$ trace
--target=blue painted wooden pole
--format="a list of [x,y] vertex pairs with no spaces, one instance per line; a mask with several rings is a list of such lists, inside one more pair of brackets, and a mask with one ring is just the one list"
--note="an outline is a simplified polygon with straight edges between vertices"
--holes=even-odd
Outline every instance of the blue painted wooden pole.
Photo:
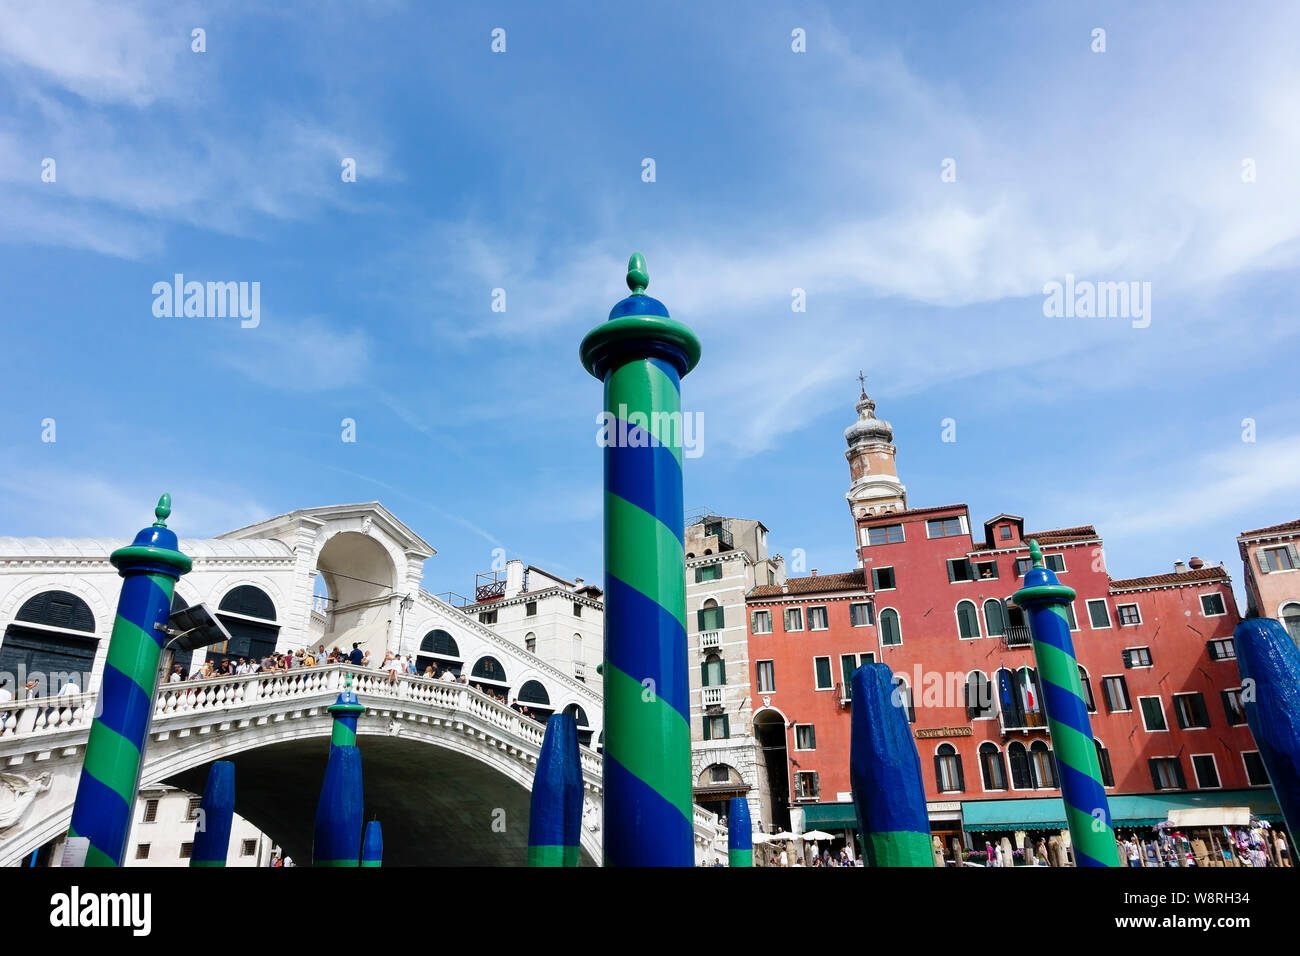
[[316,812],[313,849],[313,866],[359,867],[363,814],[363,795],[360,753],[356,741],[357,718],[366,711],[351,688],[351,674],[336,703],[327,708],[334,717],[329,758]]
[[728,844],[729,866],[734,867],[753,867],[752,826],[748,803],[744,797],[732,797],[730,803],[728,826]]
[[235,767],[231,761],[216,761],[211,767],[200,803],[199,814],[190,860],[190,867],[225,867],[227,859],[235,802]]
[[1234,632],[1238,667],[1243,682],[1242,699],[1246,717],[1288,828],[1293,837],[1300,831],[1300,651],[1282,624],[1278,620],[1259,618],[1240,621]]
[[366,823],[362,843],[360,867],[380,867],[382,863],[383,841],[381,825],[379,821],[373,820]]
[[540,867],[577,866],[579,862],[579,844],[583,798],[583,785],[576,723],[572,715],[560,713],[549,717],[535,772],[530,801],[530,821],[527,865]]

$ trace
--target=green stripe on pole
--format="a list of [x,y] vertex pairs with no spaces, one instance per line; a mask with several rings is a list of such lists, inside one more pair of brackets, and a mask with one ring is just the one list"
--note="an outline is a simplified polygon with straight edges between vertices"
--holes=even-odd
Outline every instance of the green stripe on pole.
[[671,531],[658,519],[613,493],[606,492],[606,533],[611,542],[606,555],[607,572],[661,606],[679,620],[686,630],[684,558],[682,544]]
[[682,424],[680,412],[680,393],[663,371],[652,363],[647,361],[629,363],[613,370],[608,376],[606,384],[606,411],[616,415],[639,413],[647,417],[646,430],[661,444],[669,448],[680,466],[682,465]]
[[[688,821],[694,821],[692,781],[680,773],[680,753],[690,749],[690,727],[678,711],[639,682],[606,661],[604,672],[605,708],[605,753],[677,808]],[[649,749],[643,745],[644,738],[662,743]]]
[[91,776],[120,796],[129,808],[134,806],[136,773],[141,757],[140,751],[134,743],[104,724],[96,721],[92,725],[88,738],[83,766]]
[[529,846],[527,853],[527,865],[531,867],[574,867],[578,865],[578,848],[552,845]]
[[932,839],[929,834],[912,831],[877,832],[865,834],[867,859],[876,867],[935,867],[935,860]]
[[734,868],[744,868],[753,866],[753,850],[728,850],[729,865]]

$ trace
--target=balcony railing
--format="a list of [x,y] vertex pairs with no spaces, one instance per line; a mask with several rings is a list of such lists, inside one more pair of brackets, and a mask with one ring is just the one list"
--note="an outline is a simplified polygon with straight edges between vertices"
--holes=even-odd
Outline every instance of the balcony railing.
[[1007,714],[1003,713],[999,715],[999,720],[1001,731],[1004,735],[1010,733],[1027,733],[1038,730],[1047,731],[1047,724],[1045,714],[1031,712],[1022,714]]
[[1011,648],[1028,647],[1032,646],[1032,636],[1029,626],[1011,626],[1006,628],[1002,638],[1003,647]]
[[703,704],[705,707],[716,706],[721,706],[723,702],[724,687],[703,687],[702,692]]
[[700,646],[702,650],[720,648],[721,644],[721,636],[719,631],[715,630],[705,631],[700,633]]

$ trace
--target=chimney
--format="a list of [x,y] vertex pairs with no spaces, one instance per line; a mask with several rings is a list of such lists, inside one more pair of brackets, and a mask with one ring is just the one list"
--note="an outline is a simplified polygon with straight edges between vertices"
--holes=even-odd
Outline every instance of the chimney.
[[816,577],[818,573],[818,569],[814,568],[812,569],[811,570],[811,577]]
[[1177,560],[1174,564],[1174,573],[1179,574],[1185,573],[1188,569],[1187,565],[1181,560]]
[[580,577],[576,577],[574,581],[574,590],[579,592],[582,588],[584,583],[584,579]]
[[1193,556],[1189,561],[1190,568],[1194,570],[1199,570],[1204,566],[1204,562],[1201,558]]

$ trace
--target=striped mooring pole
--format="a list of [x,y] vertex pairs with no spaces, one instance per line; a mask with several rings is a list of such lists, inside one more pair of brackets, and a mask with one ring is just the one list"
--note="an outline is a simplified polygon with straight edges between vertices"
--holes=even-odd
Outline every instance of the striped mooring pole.
[[1073,589],[1060,583],[1052,569],[1045,568],[1042,553],[1036,540],[1029,541],[1033,567],[1026,572],[1022,588],[1013,595],[1013,602],[1024,611],[1031,629],[1045,712],[1057,765],[1067,821],[1077,866],[1119,867],[1117,845],[1088,712],[1083,697],[1079,669],[1064,608],[1077,596]]
[[211,767],[200,803],[198,820],[190,857],[190,867],[224,867],[227,861],[235,801],[235,765],[229,761],[215,761]]
[[1292,839],[1300,832],[1300,650],[1280,620],[1252,617],[1240,622],[1234,632],[1238,667],[1242,681],[1242,701],[1247,721]]
[[530,799],[530,820],[527,865],[539,867],[576,867],[579,863],[579,846],[583,800],[583,786],[576,721],[572,715],[560,713],[550,716],[536,767]]
[[728,825],[728,857],[730,867],[753,867],[752,826],[748,802],[744,797],[734,797],[730,799]]
[[383,841],[381,823],[375,819],[366,823],[362,841],[360,867],[382,867]]
[[175,582],[191,569],[191,559],[179,551],[177,537],[165,524],[171,510],[170,494],[162,494],[155,510],[156,523],[140,531],[130,545],[113,551],[110,560],[123,579],[99,694],[99,711],[91,726],[72,814],[69,837],[88,837],[87,867],[121,866],[131,825],[147,733],[157,688],[159,660],[167,635],[156,626],[167,622]]
[[334,717],[328,763],[318,802],[314,825],[313,866],[342,867],[358,867],[361,849],[363,814],[363,795],[361,758],[356,739],[357,718],[366,710],[351,687],[352,675],[348,673],[344,690],[327,710]]
[[904,702],[895,698],[896,689],[891,669],[884,663],[866,663],[852,673],[850,782],[865,862],[872,867],[934,867],[935,859],[920,763]]
[[604,533],[606,588],[604,680],[604,807],[603,858],[606,866],[692,866],[694,862],[693,811],[690,747],[690,704],[686,649],[683,513],[681,379],[700,361],[700,342],[688,326],[671,318],[664,304],[644,294],[649,280],[642,255],[631,256],[626,280],[632,294],[615,305],[606,321],[587,334],[579,348],[582,365],[605,386],[600,440],[604,448]]

